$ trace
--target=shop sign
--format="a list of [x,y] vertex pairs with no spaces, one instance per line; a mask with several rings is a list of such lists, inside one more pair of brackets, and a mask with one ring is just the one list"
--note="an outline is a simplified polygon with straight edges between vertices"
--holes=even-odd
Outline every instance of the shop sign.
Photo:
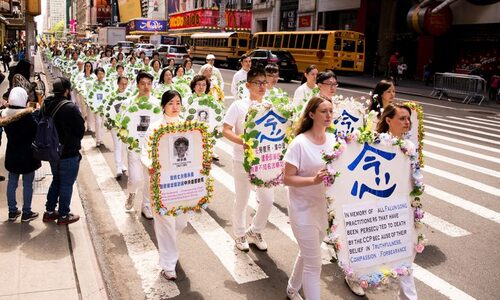
[[311,25],[311,15],[306,15],[304,16],[300,16],[299,19],[299,27],[310,27]]
[[[174,30],[177,29],[193,28],[198,27],[219,27],[219,24],[224,23],[220,21],[220,14],[218,9],[198,9],[196,10],[172,14],[170,15],[169,28]],[[232,10],[228,9],[224,11],[226,28],[251,29],[251,11]]]
[[154,20],[144,19],[141,19],[137,20],[131,20],[129,23],[129,31],[136,31],[157,32],[165,32],[167,29],[167,24],[166,20]]

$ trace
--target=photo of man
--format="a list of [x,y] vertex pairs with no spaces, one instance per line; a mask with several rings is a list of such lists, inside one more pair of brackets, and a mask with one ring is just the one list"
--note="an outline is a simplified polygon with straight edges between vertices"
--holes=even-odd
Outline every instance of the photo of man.
[[209,120],[208,116],[208,112],[206,110],[200,109],[202,110],[198,110],[197,115],[197,120],[203,122],[208,122]]
[[176,157],[176,161],[179,162],[183,162],[187,160],[187,154],[189,147],[189,140],[184,137],[180,137],[175,140],[174,145],[174,156]]
[[150,123],[150,116],[140,116],[140,122],[138,126],[137,127],[137,131],[139,132],[143,132],[147,131],[148,128]]
[[194,143],[190,134],[183,134],[181,135],[174,135],[169,138],[169,143],[167,144],[170,149],[170,164],[172,168],[177,168],[190,167],[194,161],[194,154],[197,150],[192,147],[194,147]]

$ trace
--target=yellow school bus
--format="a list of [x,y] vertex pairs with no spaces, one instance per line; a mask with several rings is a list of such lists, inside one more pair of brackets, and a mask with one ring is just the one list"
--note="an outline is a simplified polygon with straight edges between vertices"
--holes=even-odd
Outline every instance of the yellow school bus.
[[363,33],[345,30],[338,30],[334,31],[309,31],[287,32],[260,32],[253,35],[251,47],[253,49],[260,48],[282,50],[286,50],[291,53],[296,61],[299,73],[303,73],[308,66],[312,64],[316,65],[320,71],[329,70],[336,70],[352,72],[363,72],[365,59],[365,37]]
[[205,61],[207,54],[213,54],[216,59],[215,64],[227,63],[230,68],[237,68],[239,57],[248,51],[250,42],[250,33],[244,32],[221,32],[219,33],[195,33],[191,35],[191,40],[190,55],[193,60],[198,60]]

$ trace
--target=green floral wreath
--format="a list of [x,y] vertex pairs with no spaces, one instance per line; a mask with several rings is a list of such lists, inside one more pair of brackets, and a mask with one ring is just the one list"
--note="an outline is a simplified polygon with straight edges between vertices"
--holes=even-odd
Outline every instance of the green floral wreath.
[[[255,149],[260,145],[256,138],[258,133],[254,128],[256,125],[254,121],[261,107],[265,107],[267,110],[276,109],[281,115],[289,120],[293,113],[291,106],[283,104],[273,105],[268,102],[257,105],[253,105],[249,108],[244,125],[244,132],[241,136],[244,142],[247,146],[244,151],[244,155],[243,166],[245,170],[249,175],[250,181],[252,184],[257,186],[272,187],[282,183],[282,174],[272,180],[264,181],[253,174],[250,173],[252,167],[260,163],[260,158],[255,157]],[[283,141],[287,145],[293,140],[294,136],[293,131],[293,126],[287,127]],[[283,148],[280,159],[282,159],[286,151],[287,146]]]
[[304,105],[313,97],[317,96],[319,93],[319,89],[318,87],[314,87],[309,95],[308,96],[307,94],[308,98],[307,97],[303,99],[302,100],[300,104],[295,107],[296,116],[299,117],[301,113],[304,108]]
[[[179,123],[171,123],[165,124],[154,130],[148,141],[148,149],[149,154],[152,159],[152,167],[154,171],[150,176],[150,186],[153,206],[160,215],[175,216],[185,213],[201,212],[201,208],[205,210],[213,196],[214,186],[214,181],[210,174],[212,158],[212,149],[213,143],[211,134],[207,132],[208,127],[204,122],[190,121]],[[193,131],[194,130],[199,130],[202,136],[203,150],[203,159],[202,168],[199,173],[208,177],[205,183],[207,195],[199,200],[195,206],[181,206],[173,207],[169,209],[164,206],[161,200],[160,183],[161,167],[159,153],[158,149],[160,140],[165,134]]]
[[[221,124],[222,124],[224,113],[224,108],[222,104],[218,101],[211,95],[203,95],[202,97],[198,97],[194,94],[187,100],[188,106],[186,109],[185,115],[185,119],[189,121],[195,120],[196,113],[196,109],[189,107],[194,104],[195,98],[200,106],[204,106],[210,108],[216,115],[215,120]],[[211,133],[213,137],[218,138],[222,137],[222,132],[220,126],[216,126]]]
[[116,122],[116,120],[110,118],[110,111],[113,106],[114,103],[118,101],[118,102],[122,102],[127,99],[135,95],[133,93],[131,90],[127,89],[127,90],[124,95],[117,93],[117,91],[113,91],[107,98],[109,99],[104,103],[104,105],[99,107],[99,112],[106,120],[104,121],[104,125],[107,129],[111,130],[112,129],[120,129]]
[[100,111],[105,101],[105,98],[98,107],[94,107],[93,101],[94,99],[95,94],[100,91],[105,93],[108,94],[111,92],[111,88],[104,82],[100,83],[96,81],[92,89],[89,93],[87,97],[88,99],[88,104],[91,110],[95,113]]
[[423,141],[425,136],[424,125],[424,115],[422,106],[414,102],[408,101],[409,102],[404,102],[403,104],[409,107],[417,113],[418,127],[418,153],[420,166],[423,167],[424,165],[424,158],[423,151],[424,143]]

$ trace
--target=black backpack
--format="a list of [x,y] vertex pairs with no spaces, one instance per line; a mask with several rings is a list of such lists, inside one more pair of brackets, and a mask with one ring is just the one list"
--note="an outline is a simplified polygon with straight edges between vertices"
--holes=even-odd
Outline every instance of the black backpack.
[[58,103],[50,115],[44,114],[45,106],[44,104],[40,110],[40,116],[38,122],[36,135],[31,147],[34,158],[43,161],[58,161],[62,153],[63,146],[60,144],[58,135],[53,118],[61,107],[66,104],[72,101],[64,100]]

